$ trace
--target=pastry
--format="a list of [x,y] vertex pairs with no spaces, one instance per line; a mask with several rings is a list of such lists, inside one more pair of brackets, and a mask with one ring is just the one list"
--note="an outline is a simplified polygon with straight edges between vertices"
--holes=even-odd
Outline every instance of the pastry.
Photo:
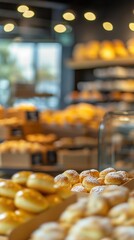
[[109,167],[110,168],[107,168],[101,171],[99,175],[99,177],[104,178],[105,178],[106,175],[110,172],[115,172],[117,171],[113,168]]
[[81,183],[78,183],[74,185],[71,189],[72,192],[77,192],[75,193],[79,192],[82,192],[87,193],[87,190],[85,189]]
[[28,177],[34,172],[28,171],[22,171],[15,173],[12,177],[12,181],[17,183],[21,185],[24,185],[25,187]]
[[0,182],[0,196],[10,198],[14,198],[17,192],[23,188],[18,184],[13,182],[14,181],[8,180],[3,180],[1,181]]
[[124,179],[123,175],[116,172],[109,172],[105,177],[104,183],[107,185],[119,185],[123,184],[124,180]]
[[0,235],[9,235],[12,231],[14,229],[19,226],[22,222],[22,219],[13,212],[11,211],[7,212],[5,212],[0,214]]
[[107,216],[108,212],[110,208],[110,206],[107,199],[104,197],[100,195],[93,194],[91,195],[90,195],[88,200],[86,214],[87,216],[94,215]]
[[100,185],[97,179],[97,178],[87,176],[87,177],[84,178],[82,182],[82,184],[89,193],[90,191],[93,187],[98,186]]
[[67,170],[63,172],[63,176],[64,175],[68,178],[70,183],[71,183],[71,185],[77,184],[79,181],[79,173],[78,175],[77,171],[73,170]]

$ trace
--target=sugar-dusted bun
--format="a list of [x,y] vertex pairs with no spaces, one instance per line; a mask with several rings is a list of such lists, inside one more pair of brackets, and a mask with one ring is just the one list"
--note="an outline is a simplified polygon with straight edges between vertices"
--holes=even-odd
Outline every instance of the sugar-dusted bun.
[[22,171],[15,173],[12,177],[12,181],[17,183],[21,185],[24,185],[25,187],[28,177],[34,172],[28,171]]
[[18,184],[13,182],[14,181],[8,180],[2,180],[4,181],[0,181],[0,196],[1,196],[9,198],[14,198],[16,193],[23,188]]
[[99,172],[97,170],[93,169],[89,170],[85,170],[81,172],[79,176],[80,180],[80,182],[82,182],[84,178],[88,176],[91,177],[98,178],[99,176]]
[[5,212],[1,214],[0,215],[0,235],[9,235],[12,231],[14,229],[19,226],[22,222],[22,219],[13,212],[11,211],[7,212]]
[[15,197],[15,203],[16,207],[17,207],[25,211],[27,211],[33,213],[38,213],[48,208],[49,204],[45,197],[35,190],[31,189],[24,189],[17,192],[17,193]]
[[106,175],[111,172],[116,172],[116,170],[114,168],[110,167],[108,168],[107,168],[101,171],[99,175],[99,177],[104,178],[105,178]]
[[100,185],[97,179],[97,178],[87,176],[87,177],[84,178],[82,182],[82,184],[89,193],[90,191],[93,187],[98,186]]
[[52,194],[46,195],[46,198],[49,203],[49,206],[52,207],[62,202],[62,198],[56,193],[54,194]]
[[108,173],[105,177],[105,180],[104,181],[106,185],[120,185],[124,183],[124,179],[122,175],[117,173],[118,172],[112,172]]
[[90,192],[90,194],[95,194],[93,193],[98,194],[99,194],[104,191],[104,190],[106,187],[106,185],[100,185],[102,186],[97,186],[92,188]]
[[14,211],[15,209],[14,200],[10,199],[11,198],[0,197],[0,213],[6,212],[9,211]]
[[94,194],[90,195],[87,203],[87,207],[86,214],[87,216],[94,215],[107,216],[108,212],[110,208],[110,206],[107,200],[107,199],[100,195],[99,195]]
[[22,218],[22,222],[25,222],[36,216],[35,214],[31,213],[28,212],[21,209],[16,209],[15,212],[16,215],[20,217],[21,220]]
[[125,224],[123,224],[128,218],[129,216],[130,218],[130,213],[129,204],[127,203],[121,203],[121,204],[114,206],[109,212],[109,214],[108,214],[111,219],[111,221],[114,226],[123,225]]
[[42,173],[34,173],[32,174],[28,177],[27,184],[28,187],[39,191],[43,193],[53,193],[55,192],[54,183],[54,178],[48,174]]
[[33,240],[39,240],[43,239],[50,240],[64,240],[65,238],[65,234],[64,230],[59,223],[55,222],[51,222],[43,224],[42,224],[39,229],[35,230],[32,234],[30,239]]
[[109,185],[111,186],[107,186],[101,194],[103,196],[107,199],[111,207],[116,205],[127,201],[129,196],[129,191],[126,187],[120,186],[113,186]]
[[61,174],[57,175],[54,179],[55,185],[58,189],[60,187],[63,188],[61,187],[65,188],[64,187],[68,189],[71,189],[71,184],[68,178],[68,177],[63,174]]
[[111,235],[112,231],[112,226],[109,219],[104,217],[94,216],[86,218],[80,220],[71,228],[67,237],[66,240],[88,240],[90,239],[95,240],[100,240],[101,238],[108,237]]
[[72,185],[73,185],[79,182],[79,173],[78,175],[77,171],[73,170],[67,170],[63,172],[63,176],[64,174],[69,180],[71,184]]
[[71,189],[72,192],[82,192],[87,193],[87,191],[81,183],[78,183],[74,185]]
[[117,171],[117,173],[123,177],[123,181],[125,182],[129,180],[129,174],[125,171]]
[[116,227],[114,230],[113,235],[114,239],[121,240],[134,240],[134,227],[132,226],[118,226],[120,227]]

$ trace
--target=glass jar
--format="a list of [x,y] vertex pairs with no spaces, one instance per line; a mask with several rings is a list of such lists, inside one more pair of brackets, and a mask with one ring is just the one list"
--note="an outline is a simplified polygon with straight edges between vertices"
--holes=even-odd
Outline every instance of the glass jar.
[[99,169],[101,170],[108,167],[113,167],[117,169],[128,170],[133,170],[134,168],[134,111],[125,111],[123,112],[110,112],[106,113],[100,125],[99,132],[99,148],[98,155],[99,165]]

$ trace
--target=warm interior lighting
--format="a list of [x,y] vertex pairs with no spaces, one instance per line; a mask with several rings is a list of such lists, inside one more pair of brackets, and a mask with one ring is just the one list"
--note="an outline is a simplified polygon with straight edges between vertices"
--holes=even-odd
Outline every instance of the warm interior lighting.
[[4,30],[5,32],[9,32],[13,31],[14,27],[15,27],[13,23],[8,23],[4,25]]
[[68,21],[73,21],[75,19],[75,15],[73,13],[69,12],[65,12],[63,15],[63,18]]
[[62,24],[58,24],[54,26],[54,30],[59,33],[62,33],[66,31],[66,26]]
[[132,31],[134,31],[134,23],[129,23],[129,29]]
[[25,13],[24,12],[29,10],[29,7],[25,5],[20,5],[19,7],[18,5],[17,11],[21,13]]
[[35,15],[34,11],[28,10],[23,13],[23,17],[27,18],[31,18]]
[[89,21],[94,21],[96,19],[96,15],[92,12],[86,12],[84,15],[85,19],[87,19]]
[[112,31],[113,30],[113,26],[112,23],[108,22],[104,22],[103,24],[103,28],[107,31]]

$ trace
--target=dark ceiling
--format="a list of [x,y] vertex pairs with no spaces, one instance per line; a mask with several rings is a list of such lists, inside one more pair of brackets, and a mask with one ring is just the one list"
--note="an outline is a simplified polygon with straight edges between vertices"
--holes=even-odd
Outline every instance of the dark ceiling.
[[[48,1],[42,0],[0,0],[0,38],[14,38],[20,36],[27,38],[53,38],[53,27],[55,24],[63,21],[62,14],[65,10],[70,9],[77,11],[82,11],[82,9],[89,10],[99,9],[105,12],[109,9],[113,10],[112,9],[118,5],[122,6],[124,2],[127,3],[127,0],[92,0],[88,1],[76,0],[73,1],[69,0],[63,0],[65,1],[59,0],[58,1],[52,0],[46,0]],[[28,5],[31,10],[34,10],[35,14],[34,18],[28,19],[23,18],[21,14],[17,12],[17,7],[22,4]],[[2,26],[6,23],[13,21],[15,24],[15,29],[10,33],[5,33]],[[131,4],[134,8],[133,0],[129,0],[129,5]]]

